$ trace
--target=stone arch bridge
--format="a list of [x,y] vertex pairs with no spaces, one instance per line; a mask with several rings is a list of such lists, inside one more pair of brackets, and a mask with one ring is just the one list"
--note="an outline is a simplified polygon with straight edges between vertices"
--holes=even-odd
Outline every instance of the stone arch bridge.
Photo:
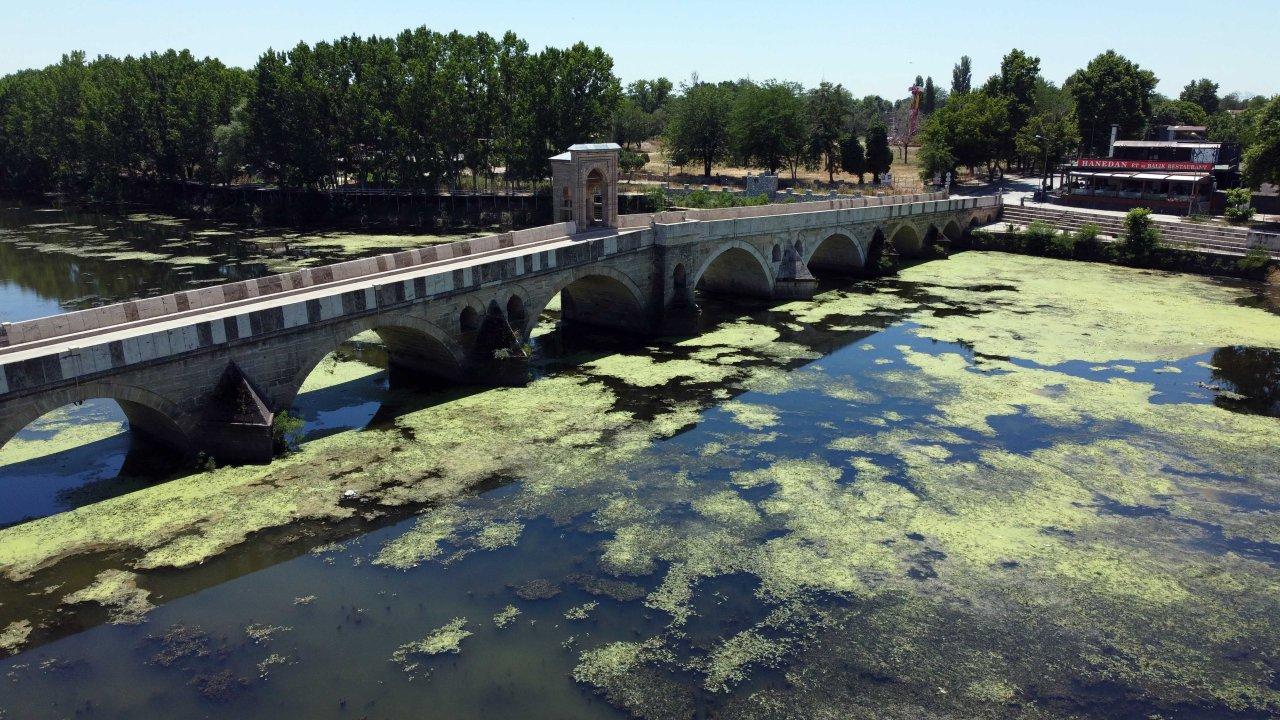
[[936,239],[951,238],[999,216],[999,198],[949,198],[937,193],[887,198],[858,198],[728,209],[675,211],[610,218],[613,225],[579,233],[574,221],[31,320],[0,325],[0,445],[42,415],[64,405],[93,398],[118,400],[134,430],[187,452],[205,451],[222,462],[264,461],[270,458],[273,414],[291,406],[305,378],[326,354],[354,335],[372,329],[384,339],[393,371],[482,384],[518,384],[525,376],[523,344],[547,303],[560,292],[563,320],[640,334],[688,334],[696,325],[695,291],[784,299],[810,297],[816,286],[815,274],[854,275],[881,246],[909,256]]

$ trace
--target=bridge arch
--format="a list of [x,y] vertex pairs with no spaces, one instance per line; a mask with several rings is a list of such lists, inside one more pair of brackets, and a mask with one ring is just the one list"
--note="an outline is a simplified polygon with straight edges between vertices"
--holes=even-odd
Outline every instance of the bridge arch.
[[740,294],[767,298],[772,296],[773,278],[769,263],[753,245],[739,240],[735,240],[723,244],[707,258],[694,276],[693,287],[712,293]]
[[900,255],[911,256],[919,254],[923,247],[923,240],[918,230],[909,223],[902,223],[887,234],[888,242]]
[[619,330],[644,332],[647,328],[647,320],[645,296],[633,280],[624,273],[604,265],[591,265],[571,270],[558,277],[550,292],[535,303],[529,303],[523,335],[527,337],[553,298],[559,295],[561,319],[567,322]]
[[960,238],[964,232],[959,223],[955,218],[950,218],[945,224],[942,230],[942,234],[949,240],[955,240]]
[[840,230],[830,234],[821,241],[815,244],[810,255],[805,261],[811,272],[816,274],[851,275],[862,269],[867,261],[863,249],[851,235]]
[[305,381],[324,359],[349,340],[365,332],[371,331],[377,335],[386,349],[388,372],[404,379],[416,380],[430,378],[450,380],[461,380],[464,374],[464,353],[458,341],[426,319],[408,314],[399,314],[390,316],[369,316],[333,326],[327,336],[329,341],[313,343],[303,356],[290,383],[272,399],[274,410],[292,406]]
[[180,454],[190,454],[193,449],[192,439],[198,431],[195,419],[172,402],[151,390],[137,386],[106,381],[93,381],[38,395],[33,403],[23,412],[6,413],[0,421],[0,449],[25,428],[48,414],[65,406],[82,403],[89,400],[102,399],[114,401],[122,410],[128,422],[130,432],[147,438]]

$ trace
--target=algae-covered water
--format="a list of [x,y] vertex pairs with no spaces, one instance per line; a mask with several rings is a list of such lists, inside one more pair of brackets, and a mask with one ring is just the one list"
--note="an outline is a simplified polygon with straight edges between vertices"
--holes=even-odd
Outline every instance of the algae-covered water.
[[[562,327],[538,334],[539,378],[523,389],[389,389],[377,338],[358,338],[314,372],[298,404],[308,432],[296,452],[268,466],[193,472],[0,530],[0,648],[0,705],[7,717],[325,717],[1166,718],[1268,717],[1280,712],[1280,403],[1280,315],[1261,289],[1204,278],[971,251],[912,267],[894,278],[830,286],[813,301],[765,305],[704,299],[704,333],[686,340],[631,343]],[[37,430],[53,438],[77,428],[81,446],[102,442],[91,428],[48,415]],[[21,459],[40,454],[40,436],[19,445]]]

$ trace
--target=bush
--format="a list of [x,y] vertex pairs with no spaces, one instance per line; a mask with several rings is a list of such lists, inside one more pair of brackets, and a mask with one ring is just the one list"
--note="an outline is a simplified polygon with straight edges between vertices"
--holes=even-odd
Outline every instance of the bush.
[[1050,241],[1047,253],[1054,257],[1064,258],[1068,259],[1074,257],[1076,241],[1075,236],[1064,230]]
[[299,416],[291,411],[285,410],[276,414],[272,426],[272,432],[273,448],[277,454],[286,454],[296,448],[302,437],[305,421]]
[[1108,255],[1110,247],[1099,239],[1100,229],[1096,224],[1086,224],[1074,233],[1074,246],[1073,250],[1075,257],[1083,259],[1102,259]]
[[1028,251],[1037,254],[1045,254],[1058,233],[1050,224],[1037,220],[1030,223],[1022,235]]
[[1147,208],[1133,208],[1126,215],[1124,220],[1125,232],[1124,242],[1126,250],[1134,257],[1145,257],[1151,255],[1160,245],[1160,235],[1159,230],[1151,219],[1152,211]]
[[1254,247],[1249,250],[1244,257],[1240,258],[1236,263],[1238,269],[1244,272],[1252,274],[1256,273],[1260,274],[1271,262],[1270,254],[1262,248]]
[[649,204],[653,212],[660,212],[667,209],[672,204],[663,188],[658,186],[649,188],[645,193],[646,202]]
[[1235,188],[1226,191],[1226,207],[1224,213],[1229,222],[1242,224],[1251,221],[1256,211],[1251,205],[1251,191],[1247,188]]

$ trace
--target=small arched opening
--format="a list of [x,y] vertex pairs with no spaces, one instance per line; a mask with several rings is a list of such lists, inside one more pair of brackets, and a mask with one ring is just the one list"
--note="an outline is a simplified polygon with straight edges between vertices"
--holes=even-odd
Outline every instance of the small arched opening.
[[944,226],[942,232],[944,238],[942,239],[949,241],[958,239],[962,236],[963,231],[959,224],[955,219],[950,219]]
[[908,224],[904,224],[895,230],[890,238],[889,242],[898,254],[904,256],[915,256],[921,252],[923,245],[922,238],[915,228]]
[[834,233],[820,242],[815,249],[807,264],[811,272],[817,275],[840,277],[848,277],[858,274],[864,266],[864,260],[860,249],[852,238],[842,233]]
[[[648,328],[644,305],[638,288],[621,274],[601,268],[587,270],[581,275],[568,281],[544,304],[528,334],[538,356],[553,356],[579,349],[607,347],[621,341],[628,343],[645,336]],[[682,282],[683,267],[678,265],[673,271],[673,285]]]
[[605,182],[602,174],[598,169],[594,169],[587,175],[586,186],[586,193],[589,200],[589,217],[591,225],[603,225],[605,221]]
[[775,243],[772,248],[771,255],[771,261],[776,263],[781,261],[782,257],[782,252],[780,244]]
[[508,300],[506,304],[506,314],[508,322],[512,329],[522,341],[525,337],[528,326],[528,319],[523,298],[517,294],[513,294]]
[[462,378],[462,366],[458,351],[448,345],[443,335],[437,331],[430,333],[419,327],[387,324],[357,333],[306,367],[296,380],[298,389],[287,406],[305,422],[297,440],[304,441],[348,430],[358,430],[396,416],[405,407],[415,404],[420,389],[432,389],[448,385]]
[[804,253],[804,244],[802,239],[797,239],[794,243],[793,247],[797,254],[799,256],[803,257]]
[[477,331],[480,326],[480,320],[479,313],[472,307],[468,306],[463,308],[459,315],[459,329],[461,333],[465,335]]
[[131,492],[169,478],[189,467],[192,446],[186,432],[163,411],[140,402],[107,396],[86,398],[48,410],[12,433],[10,437],[0,439],[0,519],[0,527],[61,512]]
[[695,290],[709,294],[737,295],[765,298],[772,298],[772,278],[763,258],[746,246],[740,245],[729,245],[707,260],[695,283]]

